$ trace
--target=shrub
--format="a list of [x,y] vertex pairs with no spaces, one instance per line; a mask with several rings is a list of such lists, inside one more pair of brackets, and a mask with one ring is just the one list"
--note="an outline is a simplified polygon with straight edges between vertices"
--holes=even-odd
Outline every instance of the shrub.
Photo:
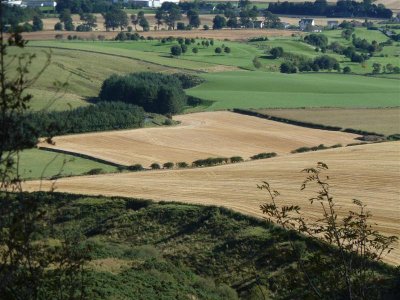
[[152,163],[150,166],[151,169],[156,170],[161,168],[159,164],[157,163]]
[[228,162],[228,158],[221,157],[213,158],[209,157],[211,158],[204,159],[200,159],[193,162],[192,165],[196,167],[200,167],[217,165]]
[[259,57],[254,57],[253,62],[252,60],[254,67],[258,69],[262,67],[262,65],[258,58]]
[[192,48],[192,52],[195,54],[199,53],[198,52],[198,48],[197,47],[193,47],[195,48]]
[[265,153],[260,153],[250,157],[252,161],[253,160],[264,159],[271,158],[276,156],[278,155],[274,152],[268,153],[263,152]]
[[177,30],[185,30],[185,24],[182,22],[177,22]]
[[174,167],[174,163],[172,162],[166,162],[168,163],[164,163],[163,166],[164,169],[172,169]]
[[311,151],[315,151],[327,149],[330,147],[327,147],[322,144],[320,144],[320,145],[312,147],[301,147],[296,149],[290,152],[293,153],[302,153]]
[[63,26],[61,22],[57,22],[54,26],[54,30],[57,31],[62,31],[63,30]]
[[309,34],[311,35],[307,35],[304,39],[305,42],[311,45],[316,46],[322,48],[326,48],[328,45],[328,39],[325,35],[321,34]]
[[344,74],[348,74],[351,73],[351,68],[348,66],[347,66],[343,68],[343,72]]
[[182,53],[186,53],[187,51],[187,45],[183,44],[181,44],[181,51]]
[[244,161],[242,157],[240,156],[234,156],[230,158],[230,162],[233,163],[243,162]]
[[270,51],[271,54],[274,59],[281,57],[282,57],[282,56],[284,52],[283,48],[281,47],[274,47],[276,48],[272,48]]
[[140,164],[136,164],[129,166],[126,168],[130,171],[140,171],[144,170],[143,166]]
[[182,50],[181,46],[175,45],[171,47],[170,51],[173,56],[180,56],[182,54]]
[[179,162],[176,164],[178,167],[179,168],[186,168],[190,166],[185,162]]
[[85,173],[85,175],[94,175],[103,174],[106,172],[101,168],[94,168],[90,170]]
[[297,73],[297,67],[291,62],[283,62],[280,67],[280,72],[283,73]]
[[205,30],[209,30],[209,26],[208,25],[204,25],[203,28]]
[[216,47],[218,48],[215,48],[215,53],[217,54],[221,54],[222,53],[222,49],[220,47]]
[[224,50],[224,52],[228,54],[231,53],[231,48],[227,47],[225,47]]

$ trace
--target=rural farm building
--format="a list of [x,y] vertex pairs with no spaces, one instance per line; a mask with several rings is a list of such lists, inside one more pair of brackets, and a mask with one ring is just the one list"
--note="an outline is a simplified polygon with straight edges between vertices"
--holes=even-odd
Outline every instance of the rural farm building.
[[338,28],[339,25],[339,21],[332,20],[328,20],[330,21],[327,21],[327,26],[332,29]]
[[313,19],[308,18],[304,18],[300,20],[299,23],[300,30],[304,31],[305,30],[306,30],[311,27],[315,26],[315,20]]
[[[161,5],[165,2],[172,2],[177,4],[181,1],[179,0],[125,0],[122,2],[129,3],[133,3],[140,6],[145,7],[152,7],[154,8],[161,7]],[[113,0],[113,2],[120,2],[117,0]]]

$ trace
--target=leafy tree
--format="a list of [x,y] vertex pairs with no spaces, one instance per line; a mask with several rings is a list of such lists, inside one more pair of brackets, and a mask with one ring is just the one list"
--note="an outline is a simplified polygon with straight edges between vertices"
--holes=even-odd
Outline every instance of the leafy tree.
[[144,16],[140,18],[139,25],[142,27],[143,31],[149,31],[149,29],[150,27],[148,22],[146,18]]
[[235,17],[230,17],[227,22],[227,26],[231,28],[231,29],[239,27],[238,26],[237,18]]
[[54,30],[57,31],[62,31],[63,30],[63,26],[61,22],[57,22],[54,27]]
[[297,67],[291,62],[283,62],[280,67],[280,72],[283,73],[297,73]]
[[136,14],[132,14],[131,17],[131,22],[134,26],[136,32],[137,30],[137,26],[139,22],[139,19],[137,15]]
[[179,30],[185,30],[186,28],[184,23],[182,22],[177,22],[176,29]]
[[181,20],[182,17],[181,12],[179,8],[175,3],[169,2],[164,2],[159,9],[163,13],[161,14],[163,19],[170,29],[175,29],[176,20],[177,21]]
[[171,54],[174,56],[180,56],[182,54],[182,50],[181,46],[175,45],[173,45],[170,50]]
[[157,27],[158,31],[159,30],[161,25],[163,25],[163,20],[165,19],[165,15],[164,10],[163,10],[160,8],[159,7],[156,11],[155,16]]
[[172,162],[166,162],[168,163],[164,163],[163,166],[164,169],[172,169],[174,167],[174,163]]
[[187,13],[187,17],[189,21],[189,25],[191,25],[193,27],[198,28],[201,24],[200,18],[198,12],[195,10],[189,10]]
[[224,52],[228,54],[231,53],[231,48],[229,47],[225,47],[224,50]]
[[263,11],[264,20],[264,24],[265,28],[278,28],[282,26],[280,18],[272,13],[266,9],[266,10]]
[[352,27],[348,29],[344,29],[341,34],[341,36],[347,40],[350,40],[352,35],[354,31],[354,28]]
[[181,44],[181,49],[183,54],[187,52],[187,45],[185,44]]
[[128,17],[125,11],[124,11],[120,9],[114,8],[104,14],[103,13],[104,21],[105,19],[104,25],[108,31],[110,29],[114,30],[119,27],[121,31],[128,26]]
[[42,31],[43,29],[43,23],[40,17],[38,16],[34,16],[33,19],[32,27],[33,31]]
[[222,53],[222,49],[220,47],[216,47],[215,49],[215,53],[217,54],[221,54]]
[[150,165],[151,169],[156,170],[161,168],[159,164],[157,163],[153,163]]
[[316,46],[322,48],[326,48],[328,45],[328,39],[325,35],[321,34],[311,34],[304,37],[304,41],[311,45]]
[[91,31],[92,29],[97,27],[97,23],[96,25],[97,20],[96,16],[92,14],[88,13],[85,13],[80,15],[80,19],[85,22],[84,23],[83,25],[88,28],[90,28],[91,29],[87,31]]
[[225,17],[218,15],[216,15],[213,20],[213,29],[216,30],[221,29],[225,27],[226,27],[226,21]]
[[375,74],[379,74],[381,71],[381,64],[377,63],[373,63],[372,68],[373,66],[373,70],[372,73]]
[[282,56],[284,52],[283,48],[281,47],[275,47],[270,50],[270,52],[271,54],[274,59],[281,57],[282,57]]
[[299,270],[309,283],[309,289],[318,299],[377,299],[377,291],[369,287],[373,284],[379,284],[379,279],[375,271],[370,268],[372,263],[381,261],[384,254],[390,252],[398,238],[394,236],[384,236],[370,226],[371,214],[360,200],[353,200],[356,210],[352,210],[342,218],[337,211],[337,204],[330,190],[329,177],[323,174],[329,169],[326,164],[319,162],[315,168],[308,168],[302,171],[308,175],[301,187],[301,191],[306,189],[314,183],[318,189],[317,195],[309,198],[310,205],[318,205],[321,209],[322,216],[312,223],[307,218],[301,211],[301,207],[294,205],[279,204],[280,193],[276,191],[266,182],[258,186],[260,190],[265,190],[270,201],[261,206],[261,211],[267,216],[267,220],[275,223],[290,231],[295,231],[312,238],[319,238],[323,244],[331,246],[334,252],[328,257],[315,254],[305,256],[302,248],[291,239],[292,235],[288,234],[288,239],[293,255],[297,260]]
[[195,48],[192,48],[192,52],[195,54],[199,53],[198,52],[198,48],[197,47],[193,47]]

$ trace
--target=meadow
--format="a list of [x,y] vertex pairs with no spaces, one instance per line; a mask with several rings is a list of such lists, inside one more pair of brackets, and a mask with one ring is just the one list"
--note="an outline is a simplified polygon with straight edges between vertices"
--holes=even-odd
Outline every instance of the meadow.
[[44,179],[48,179],[54,177],[61,177],[82,175],[93,169],[102,169],[103,172],[116,172],[117,168],[113,166],[82,158],[75,156],[36,149],[29,149],[19,152],[19,172],[22,179],[26,180],[43,178]]
[[187,94],[204,99],[215,101],[207,110],[212,110],[236,108],[291,108],[314,107],[343,107],[364,108],[393,107],[399,105],[399,85],[397,80],[380,78],[374,78],[356,75],[347,75],[332,73],[287,74],[277,73],[236,71],[238,72],[213,73],[201,75],[207,81],[201,85],[188,90]]
[[[398,204],[400,179],[398,175],[399,165],[398,157],[400,142],[383,143],[346,147],[307,153],[295,154],[268,159],[208,168],[198,168],[194,169],[111,174],[88,177],[75,177],[60,179],[56,184],[57,191],[81,194],[136,197],[161,201],[169,200],[207,205],[223,206],[245,214],[262,217],[259,206],[266,198],[266,194],[257,189],[257,184],[267,181],[282,194],[280,201],[292,205],[301,205],[308,218],[313,219],[320,213],[320,205],[310,205],[306,200],[316,192],[315,188],[300,193],[300,187],[306,175],[300,171],[305,168],[312,167],[320,160],[329,166],[328,174],[332,188],[332,192],[338,204],[338,210],[342,213],[347,213],[351,206],[354,198],[364,202],[373,215],[372,221],[380,224],[376,228],[385,234],[400,235],[398,219]],[[397,244],[395,250],[383,258],[386,262],[398,264],[400,260],[400,248]],[[38,189],[39,183],[32,181],[24,184],[24,188],[31,191]],[[42,183],[45,190],[53,184],[50,180]]]

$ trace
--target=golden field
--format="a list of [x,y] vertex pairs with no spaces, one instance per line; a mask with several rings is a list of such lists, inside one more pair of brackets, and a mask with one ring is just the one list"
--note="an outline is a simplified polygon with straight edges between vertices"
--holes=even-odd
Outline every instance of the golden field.
[[123,165],[131,165],[139,163],[146,167],[155,162],[161,163],[170,162],[179,162],[183,161],[189,164],[195,160],[211,157],[222,157],[241,156],[246,159],[253,155],[263,152],[275,152],[281,155],[290,153],[294,149],[305,146],[311,147],[321,144],[328,146],[340,143],[344,145],[356,142],[357,135],[348,133],[320,130],[300,127],[225,111],[218,112],[207,112],[175,116],[175,120],[180,121],[180,125],[172,127],[137,129],[61,136],[54,138],[55,145],[41,144],[39,146],[64,150],[87,155]]

